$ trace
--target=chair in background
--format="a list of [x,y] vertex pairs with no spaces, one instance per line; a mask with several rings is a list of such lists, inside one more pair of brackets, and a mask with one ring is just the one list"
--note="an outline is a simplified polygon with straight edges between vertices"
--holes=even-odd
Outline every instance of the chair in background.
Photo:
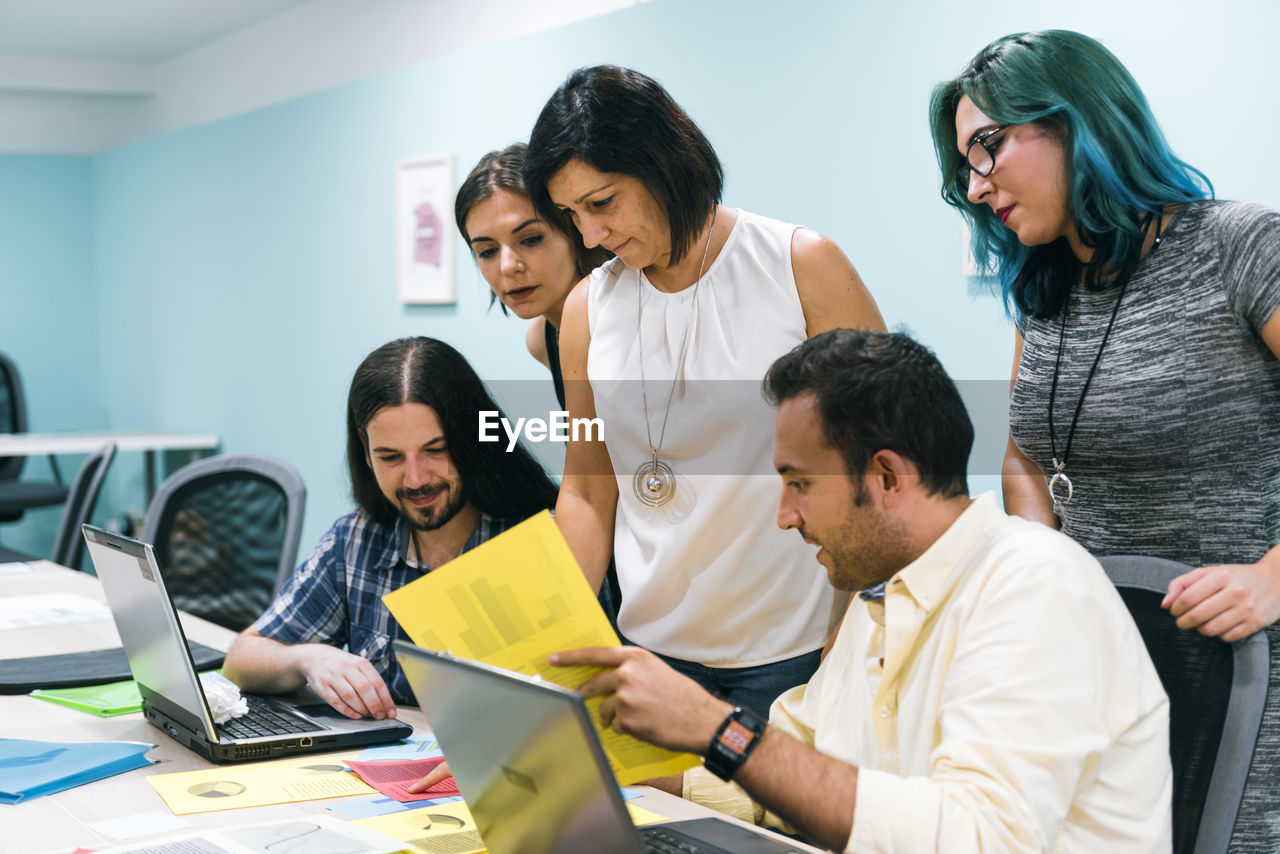
[[88,522],[93,512],[108,470],[116,452],[116,442],[108,442],[83,462],[71,486],[70,491],[55,538],[51,558],[54,562],[73,569],[80,570],[85,544],[81,527]]
[[299,474],[285,462],[259,455],[221,455],[191,463],[171,475],[160,486],[147,511],[142,536],[153,543],[170,592],[178,608],[239,632],[261,615],[295,565],[305,503],[305,489]]
[[[14,522],[20,520],[25,510],[61,504],[67,500],[68,490],[62,482],[55,458],[49,455],[56,483],[24,481],[19,480],[26,460],[25,456],[0,457],[0,522]],[[25,398],[18,370],[12,360],[0,352],[0,433],[26,433],[28,428]]]
[[1099,560],[1118,589],[1137,625],[1170,700],[1170,746],[1173,771],[1173,854],[1224,854],[1228,851],[1265,707],[1268,682],[1270,650],[1266,632],[1258,632],[1232,645],[1191,630],[1179,630],[1169,612],[1159,606],[1172,579],[1191,570],[1187,565],[1158,558],[1135,556],[1106,556]]

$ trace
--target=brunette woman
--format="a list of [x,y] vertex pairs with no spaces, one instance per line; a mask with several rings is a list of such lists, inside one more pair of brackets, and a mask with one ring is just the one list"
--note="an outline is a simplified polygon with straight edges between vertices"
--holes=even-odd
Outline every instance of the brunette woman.
[[[484,155],[460,186],[455,202],[455,221],[491,291],[491,304],[499,302],[503,310],[529,321],[525,338],[529,353],[550,370],[560,408],[565,408],[565,394],[559,359],[558,332],[565,300],[575,283],[611,256],[600,249],[588,249],[559,227],[556,220],[546,221],[537,214],[527,193],[522,178],[526,146],[518,143]],[[600,602],[612,622],[616,619],[618,596],[616,572],[610,564],[600,591]]]
[[561,348],[570,416],[603,419],[604,441],[570,441],[556,519],[591,583],[598,586],[612,552],[621,588],[620,631],[705,686],[764,715],[777,694],[810,678],[834,619],[844,612],[808,544],[775,525],[779,483],[772,467],[772,413],[761,400],[760,383],[771,362],[807,338],[834,327],[884,328],[880,313],[850,262],[830,240],[803,228],[722,206],[722,165],[704,134],[656,81],[636,71],[603,65],[573,72],[546,104],[531,134],[525,168],[526,186],[544,220],[560,219],[589,248],[603,247],[617,256],[578,285],[564,305]]

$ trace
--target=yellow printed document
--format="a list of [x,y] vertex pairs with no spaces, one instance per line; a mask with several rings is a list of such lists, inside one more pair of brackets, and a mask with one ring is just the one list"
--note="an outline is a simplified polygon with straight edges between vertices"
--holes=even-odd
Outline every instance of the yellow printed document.
[[457,802],[407,810],[351,822],[353,824],[413,845],[411,850],[452,854],[484,854],[486,848],[473,819],[465,803]]
[[[619,641],[549,513],[544,511],[486,542],[418,580],[382,598],[393,615],[417,645],[540,677],[573,690],[600,670],[596,668],[559,668],[546,663],[550,653],[591,646],[617,646]],[[599,698],[588,701],[588,708],[618,781],[624,785],[655,777],[678,773],[699,763],[697,756],[668,751],[599,726]]]
[[378,794],[345,766],[343,759],[355,758],[355,754],[300,757],[147,776],[148,781],[175,815],[179,815],[322,799],[361,794]]
[[[349,822],[354,825],[412,844],[412,850],[453,854],[483,854],[486,848],[468,808],[462,801],[413,809]],[[629,803],[627,808],[636,827],[668,821],[665,817]]]

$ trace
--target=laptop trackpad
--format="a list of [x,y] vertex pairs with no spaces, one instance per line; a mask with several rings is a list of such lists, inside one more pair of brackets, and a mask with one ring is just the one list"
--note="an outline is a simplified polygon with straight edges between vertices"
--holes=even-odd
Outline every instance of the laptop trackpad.
[[289,694],[277,695],[277,699],[302,714],[310,718],[322,727],[342,731],[361,731],[386,727],[390,721],[367,718],[355,720],[348,718],[335,710],[307,686]]
[[[774,838],[770,838],[729,822],[714,818],[704,818],[669,823],[665,826],[674,830],[678,830],[691,837],[735,854],[794,854],[798,850]],[[654,825],[659,828],[664,825]]]

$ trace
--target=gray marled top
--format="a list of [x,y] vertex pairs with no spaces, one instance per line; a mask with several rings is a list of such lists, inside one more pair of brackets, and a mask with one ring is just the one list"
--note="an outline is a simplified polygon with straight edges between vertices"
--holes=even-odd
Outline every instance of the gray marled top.
[[[1280,365],[1257,333],[1280,304],[1280,213],[1255,204],[1207,201],[1186,205],[1166,228],[1161,244],[1142,261],[1129,284],[1114,329],[1083,406],[1066,468],[1076,494],[1064,511],[1061,529],[1096,554],[1141,554],[1165,557],[1197,566],[1225,562],[1254,562],[1280,540]],[[1061,328],[1061,315],[1047,320],[1029,319],[1024,330],[1025,346],[1010,408],[1011,433],[1024,454],[1047,474],[1052,473],[1047,407]],[[1118,287],[1092,292],[1078,287],[1070,293],[1067,335],[1054,413],[1058,451],[1065,449],[1071,418],[1114,305]]]
[[[1075,486],[1074,499],[1065,507],[1061,528],[1095,554],[1141,554],[1168,558],[1195,566],[1256,561],[1280,540],[1280,364],[1262,342],[1258,332],[1280,305],[1280,213],[1258,205],[1207,201],[1187,205],[1167,227],[1161,244],[1142,261],[1131,281],[1080,416],[1066,470]],[[1232,854],[1274,854],[1280,850],[1280,622],[1265,628],[1272,647],[1267,704],[1230,846]],[[1046,412],[1061,327],[1061,316],[1047,321],[1029,320],[1024,330],[1025,346],[1010,408],[1011,432],[1021,450],[1048,474],[1052,469]],[[1075,290],[1070,294],[1066,343],[1054,414],[1059,453],[1064,448],[1071,417],[1115,303],[1118,286],[1098,292]]]

